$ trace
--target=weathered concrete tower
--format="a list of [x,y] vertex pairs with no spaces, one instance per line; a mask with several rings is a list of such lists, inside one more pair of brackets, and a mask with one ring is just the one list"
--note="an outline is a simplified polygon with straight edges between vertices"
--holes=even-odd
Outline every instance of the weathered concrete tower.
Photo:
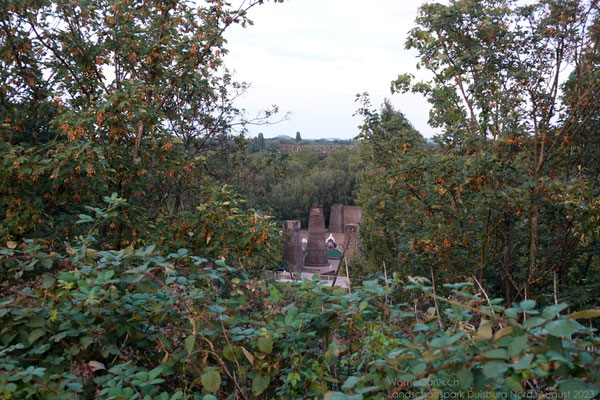
[[344,233],[344,206],[340,204],[334,204],[331,209],[329,224],[329,231],[335,233]]
[[314,205],[310,210],[308,231],[307,254],[305,260],[305,266],[314,267],[321,267],[329,265],[325,244],[325,229],[324,216],[322,206],[318,205]]
[[283,257],[295,271],[301,271],[303,260],[301,236],[300,230],[301,224],[299,220],[287,220],[283,222],[283,231],[286,242]]

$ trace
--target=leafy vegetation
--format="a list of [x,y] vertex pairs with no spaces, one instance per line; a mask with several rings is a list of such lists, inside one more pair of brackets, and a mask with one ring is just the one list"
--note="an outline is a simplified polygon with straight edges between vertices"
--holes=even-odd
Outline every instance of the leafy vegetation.
[[443,131],[428,145],[401,114],[386,104],[380,112],[371,109],[367,99],[360,110],[365,119],[362,136],[367,170],[360,203],[367,213],[361,231],[367,271],[381,271],[383,262],[403,276],[422,274],[442,282],[477,279],[491,293],[511,301],[536,299],[547,305],[562,299],[579,306],[598,306],[597,296],[600,261],[598,257],[598,197],[600,190],[597,171],[599,150],[596,120],[598,115],[600,83],[597,66],[599,53],[598,30],[600,21],[596,2],[543,2],[525,5],[510,1],[485,2],[453,1],[446,5],[435,3],[424,5],[406,45],[419,53],[420,66],[431,72],[433,80],[415,83],[409,75],[401,75],[392,85],[393,90],[422,93],[432,105],[429,123]]
[[[470,285],[447,285],[453,296],[436,300],[446,307],[443,327],[432,309],[425,308],[435,296],[426,279],[415,279],[404,289],[396,277],[387,281],[369,281],[349,294],[345,288],[322,287],[316,279],[291,286],[251,279],[245,270],[196,256],[183,247],[168,255],[153,245],[116,251],[93,248],[99,221],[82,216],[79,221],[91,230],[63,252],[49,252],[45,244],[29,241],[0,250],[5,298],[0,305],[0,320],[4,328],[0,333],[0,391],[4,398],[146,398],[168,399],[229,397],[236,398],[276,397],[291,398],[322,397],[352,399],[397,396],[439,396],[480,392],[500,396],[512,393],[559,394],[565,398],[593,398],[597,393],[600,370],[599,341],[591,329],[578,322],[598,315],[598,310],[561,314],[568,306],[562,303],[537,310],[532,299],[505,307],[499,298],[486,303]],[[390,301],[396,291],[419,290],[420,307]],[[112,195],[106,209],[96,210],[98,218],[112,218],[122,199]]]
[[297,219],[301,221],[303,228],[307,228],[309,211],[313,204],[323,204],[328,222],[328,214],[333,204],[341,204],[354,205],[360,183],[363,164],[355,147],[346,148],[341,146],[324,155],[310,148],[302,148],[288,156],[275,153],[249,153],[246,163],[247,174],[234,185],[248,200],[250,206],[272,213],[279,220]]
[[[444,132],[432,141],[426,141],[400,112],[386,104],[376,112],[365,97],[359,113],[365,118],[358,146],[331,151],[326,157],[306,148],[285,157],[275,150],[279,144],[304,144],[303,138],[244,139],[245,125],[265,122],[277,108],[250,122],[233,103],[247,86],[236,82],[222,63],[226,50],[223,32],[233,24],[249,25],[248,10],[264,1],[248,1],[242,9],[220,1],[96,0],[73,2],[24,0],[0,5],[0,399],[198,399],[305,398],[358,399],[408,398],[593,399],[600,393],[600,345],[597,333],[599,275],[598,155],[600,18],[596,1],[549,0],[523,6],[522,2],[457,0],[424,5],[407,44],[420,55],[420,65],[434,74],[431,82],[416,82],[404,74],[392,84],[393,90],[423,93],[433,106],[430,123]],[[311,204],[352,203],[356,200],[366,210],[360,228],[361,257],[351,262],[352,288],[324,286],[317,278],[288,284],[268,280],[282,257],[278,219],[306,219]]]
[[100,205],[102,197],[116,191],[128,201],[129,209],[111,230],[102,233],[107,242],[118,247],[153,235],[154,231],[145,229],[155,219],[195,208],[201,200],[202,187],[227,183],[242,165],[245,144],[243,138],[235,134],[235,129],[252,122],[242,119],[243,112],[233,105],[233,99],[246,89],[246,84],[236,82],[222,63],[226,50],[223,32],[233,24],[248,25],[247,10],[263,1],[252,1],[237,10],[219,1],[208,1],[199,6],[184,2],[102,0],[71,3],[44,1],[4,2],[1,6],[2,16],[0,54],[0,119],[2,123],[0,174],[0,212],[4,218],[0,225],[0,237],[5,240],[27,237],[73,237],[79,233],[72,224],[72,217],[88,206]]

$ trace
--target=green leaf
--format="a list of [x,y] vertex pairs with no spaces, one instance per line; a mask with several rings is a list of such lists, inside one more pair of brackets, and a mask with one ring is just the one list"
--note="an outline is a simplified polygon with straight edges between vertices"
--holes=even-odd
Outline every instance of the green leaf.
[[291,383],[294,388],[301,379],[300,374],[297,372],[291,372],[286,376],[287,381]]
[[257,343],[258,349],[262,352],[270,354],[272,351],[273,343],[272,339],[269,338],[265,336],[262,336],[258,338]]
[[523,323],[523,327],[528,328],[536,327],[541,325],[546,322],[546,319],[541,317],[530,317]]
[[598,394],[599,390],[597,387],[591,387],[585,384],[582,380],[578,379],[571,379],[560,384],[559,391],[563,394],[562,398],[567,400],[574,399],[591,399]]
[[144,371],[139,371],[141,372],[138,372],[134,375],[136,379],[142,382],[144,382],[148,380],[148,372]]
[[507,364],[503,361],[497,360],[486,362],[483,366],[482,371],[484,375],[490,378],[494,378],[503,375],[508,368]]
[[368,301],[367,300],[363,300],[359,305],[359,309],[362,311],[366,309],[368,305]]
[[185,339],[184,346],[187,353],[190,354],[194,351],[193,350],[195,343],[195,335],[190,335]]
[[512,364],[511,367],[516,370],[529,370],[531,366],[531,362],[533,361],[534,355],[532,354],[528,354],[522,358],[517,362]]
[[518,336],[512,339],[507,348],[509,357],[512,358],[516,357],[521,354],[521,353],[527,346],[527,336],[525,335],[521,335],[523,336]]
[[270,383],[270,377],[266,375],[261,375],[257,374],[253,379],[252,384],[252,391],[255,396],[258,396],[264,392],[269,385]]
[[38,328],[43,327],[46,325],[46,321],[44,318],[40,317],[30,319],[26,325],[26,326],[32,328]]
[[355,387],[356,385],[360,380],[360,378],[355,376],[351,376],[349,377],[348,377],[342,386],[342,389],[345,390],[349,390]]
[[453,335],[448,338],[447,345],[451,345],[458,341],[458,340],[464,336],[464,332],[459,332]]
[[556,317],[556,315],[568,307],[569,306],[565,303],[559,303],[559,304],[546,307],[543,311],[542,316],[547,319],[552,319]]
[[[366,386],[368,387],[363,387],[355,390],[357,394],[364,394],[369,392],[373,392],[378,390],[382,388],[379,386]],[[364,397],[358,397],[361,399]]]
[[155,368],[149,372],[149,379],[153,380],[159,376],[163,370],[163,368],[160,364],[159,366]]
[[459,385],[462,390],[466,390],[470,387],[473,382],[473,374],[470,368],[466,369],[460,370],[456,373],[456,375],[459,381]]
[[565,362],[569,362],[569,359],[563,354],[554,350],[550,350],[546,352],[546,356],[549,360],[556,361]]
[[90,222],[94,220],[91,216],[84,214],[79,214],[79,220],[75,223],[83,223]]
[[411,373],[418,376],[419,375],[426,371],[427,367],[427,366],[425,363],[421,362],[412,366],[412,367],[410,370]]
[[55,282],[56,281],[54,277],[50,276],[45,276],[45,277],[42,283],[42,288],[47,289],[51,287]]
[[92,336],[84,336],[80,338],[80,344],[81,344],[83,348],[87,348],[91,342],[93,338]]
[[563,348],[562,340],[558,337],[551,335],[550,335],[546,337],[546,346],[551,349],[558,351],[561,351]]
[[483,353],[482,356],[488,358],[504,359],[508,359],[508,355],[507,350],[502,348],[498,348],[498,349],[489,350],[489,351]]
[[524,310],[529,310],[534,308],[536,304],[537,303],[533,300],[525,300],[521,302],[520,301],[519,306]]
[[285,321],[286,326],[291,326],[291,325],[298,313],[298,311],[297,307],[293,306],[289,308],[286,314]]
[[201,375],[201,382],[204,388],[211,393],[216,393],[219,388],[221,384],[221,377],[219,372],[215,370],[211,370]]
[[230,345],[226,345],[223,350],[223,354],[224,358],[230,361],[234,362],[236,358],[235,352],[234,351]]
[[217,266],[226,267],[227,265],[224,260],[219,259],[215,261],[215,263]]
[[454,343],[461,338],[464,334],[463,332],[459,332],[449,337],[444,335],[444,336],[437,337],[431,340],[430,342],[430,346],[433,347],[444,347],[452,345]]
[[548,334],[559,337],[568,337],[574,333],[578,331],[577,323],[573,320],[555,320],[557,321],[552,321],[548,323],[545,327]]
[[29,344],[32,344],[47,332],[44,329],[40,328],[39,328],[31,331],[28,336],[28,340]]

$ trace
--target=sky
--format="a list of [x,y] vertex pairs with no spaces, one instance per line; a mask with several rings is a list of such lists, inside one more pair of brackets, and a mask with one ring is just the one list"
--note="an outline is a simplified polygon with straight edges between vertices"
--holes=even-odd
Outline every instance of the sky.
[[249,15],[255,24],[244,29],[240,26],[231,26],[225,34],[229,51],[225,61],[227,67],[235,72],[235,80],[249,82],[251,87],[237,104],[251,116],[276,104],[280,110],[279,118],[290,112],[287,120],[274,125],[249,127],[249,137],[262,132],[266,138],[281,135],[295,136],[298,130],[303,139],[330,138],[350,139],[358,135],[361,118],[353,115],[360,105],[355,101],[358,93],[369,92],[373,106],[379,107],[385,98],[389,98],[394,106],[405,114],[410,121],[424,136],[429,137],[436,133],[427,123],[430,106],[421,95],[390,93],[390,84],[400,73],[412,73],[419,78],[425,77],[424,72],[416,70],[417,59],[415,50],[405,50],[404,45],[408,31],[412,28],[421,0],[287,0],[282,3],[269,2],[250,10]]

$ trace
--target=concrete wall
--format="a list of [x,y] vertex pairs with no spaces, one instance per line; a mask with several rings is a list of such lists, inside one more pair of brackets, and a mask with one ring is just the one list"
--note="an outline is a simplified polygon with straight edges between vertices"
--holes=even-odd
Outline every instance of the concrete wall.
[[329,231],[337,233],[344,233],[344,206],[340,204],[334,204],[331,209],[329,221]]
[[303,263],[302,244],[301,240],[300,221],[296,220],[287,220],[283,222],[283,230],[285,238],[285,243],[283,259],[288,262],[293,269],[300,271],[302,267]]
[[[329,232],[325,234],[325,241],[329,236],[331,234],[338,246],[337,248],[340,252],[344,253],[346,246],[351,248],[349,248],[344,255],[350,259],[355,251],[358,255],[358,237],[356,233],[352,233],[352,234],[349,238],[346,233],[341,233]],[[307,241],[308,237],[308,231],[301,231],[301,238]],[[304,248],[307,246],[304,244]]]
[[[349,206],[336,204],[332,206],[329,222],[329,232],[323,232],[322,241],[324,247],[326,238],[331,234],[338,246],[338,250],[343,253],[347,258],[351,258],[359,253],[358,241],[358,225],[362,218],[363,211],[361,207],[355,206]],[[304,250],[308,250],[309,231],[300,231],[300,240],[304,242],[302,246]],[[320,228],[320,222],[316,222],[315,227],[318,226],[317,231],[319,231],[318,236],[321,237]],[[311,257],[311,261],[305,260],[307,264],[316,262]],[[316,245],[311,246],[314,252]],[[312,235],[314,240],[317,232]],[[322,213],[322,209],[319,211]]]
[[352,224],[358,224],[362,220],[362,216],[363,212],[362,208],[358,206],[348,206],[344,205],[343,208],[343,225]]
[[307,253],[305,259],[305,266],[323,266],[328,265],[327,253],[325,246],[325,226],[322,206],[318,205],[314,205],[310,210],[308,230],[308,241],[306,249]]

